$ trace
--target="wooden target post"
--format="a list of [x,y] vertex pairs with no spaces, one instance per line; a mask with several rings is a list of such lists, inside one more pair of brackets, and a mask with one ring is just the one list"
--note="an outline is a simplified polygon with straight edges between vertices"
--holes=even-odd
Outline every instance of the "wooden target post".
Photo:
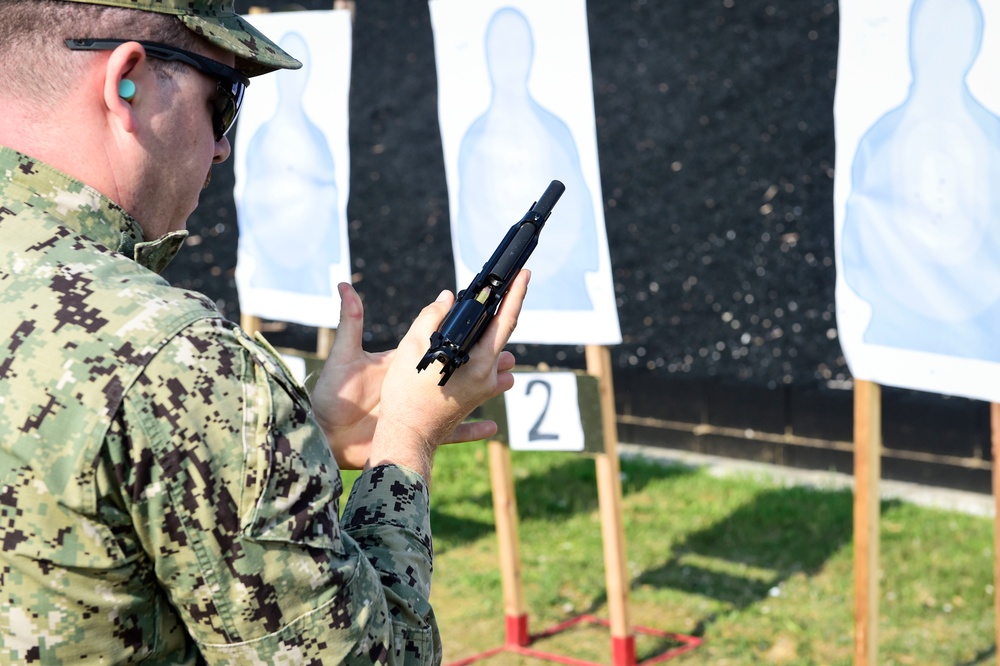
[[[878,384],[865,380],[856,380],[854,403],[855,488],[854,499],[854,666],[873,666],[878,663],[879,582],[879,531],[880,503],[879,484],[881,468],[881,389]],[[1000,403],[990,403],[990,416],[992,463],[992,486],[994,498],[994,600],[996,641],[1000,646],[1000,557],[1000,497]],[[1000,665],[1000,652],[996,661]]]
[[634,637],[628,611],[629,583],[623,524],[621,514],[621,478],[617,445],[617,431],[610,352],[606,346],[586,346],[587,371],[598,378],[599,397],[603,428],[604,451],[596,455],[596,469],[603,542],[605,569],[612,647],[612,663],[616,666],[633,666],[636,658]]
[[[994,598],[996,645],[1000,646],[1000,403],[991,403],[990,410],[992,469],[992,489],[994,498]],[[997,650],[997,663],[1000,664],[1000,650]]]
[[879,529],[880,503],[879,490],[881,445],[881,393],[879,384],[864,380],[856,380],[854,388],[854,478],[854,593],[855,597],[854,620],[854,663],[858,666],[877,665],[877,655],[879,604]]
[[[332,346],[336,334],[336,330],[332,328],[323,328],[321,327],[317,329],[316,355],[321,359],[326,359]],[[258,316],[247,314],[241,314],[240,321],[241,328],[252,336],[256,333],[263,331],[263,320]]]
[[[587,384],[580,377],[578,385],[581,414],[587,433],[594,432],[595,446],[587,445],[586,449],[595,459],[609,620],[602,620],[590,615],[583,615],[536,634],[529,633],[528,612],[522,585],[517,509],[509,443],[498,440],[488,442],[492,491],[502,583],[505,630],[505,644],[448,665],[464,666],[507,650],[545,660],[580,666],[598,666],[594,663],[530,648],[534,640],[550,636],[581,623],[605,625],[610,629],[612,665],[617,666],[636,666],[635,633],[673,638],[680,645],[643,662],[651,665],[696,648],[702,642],[699,638],[632,625],[629,615],[629,582],[622,515],[622,489],[617,444],[617,429],[610,352],[606,346],[586,346]],[[507,428],[503,399],[489,402],[484,412],[497,421],[502,434]],[[588,386],[593,386],[593,395],[586,392]]]

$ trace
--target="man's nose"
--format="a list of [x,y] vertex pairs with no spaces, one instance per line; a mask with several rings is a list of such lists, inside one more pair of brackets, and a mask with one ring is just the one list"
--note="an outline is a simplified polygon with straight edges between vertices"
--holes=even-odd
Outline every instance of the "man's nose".
[[213,163],[218,164],[227,160],[232,152],[232,148],[228,138],[225,134],[220,140],[216,142],[215,150],[215,154],[213,158]]

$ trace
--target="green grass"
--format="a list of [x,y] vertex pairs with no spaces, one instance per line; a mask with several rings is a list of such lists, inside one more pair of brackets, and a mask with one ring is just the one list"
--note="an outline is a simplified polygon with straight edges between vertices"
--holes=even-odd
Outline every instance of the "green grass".
[[[716,478],[703,471],[638,460],[623,460],[623,516],[631,588],[628,608],[633,625],[703,637],[703,646],[670,660],[669,664],[851,664],[853,655],[852,498],[850,491],[787,487],[761,478]],[[996,663],[993,600],[993,520],[891,501],[882,503],[879,663],[960,666]],[[586,612],[608,618],[594,460],[583,456],[537,453],[513,453],[523,580],[531,633]],[[504,616],[486,447],[483,443],[447,447],[436,455],[431,512],[436,554],[433,601],[445,646],[445,664],[504,643]],[[586,626],[538,642],[533,647],[584,660],[610,664],[610,639],[607,629]],[[671,646],[661,638],[635,633],[639,661],[657,656]],[[481,662],[486,666],[551,663],[505,653]]]

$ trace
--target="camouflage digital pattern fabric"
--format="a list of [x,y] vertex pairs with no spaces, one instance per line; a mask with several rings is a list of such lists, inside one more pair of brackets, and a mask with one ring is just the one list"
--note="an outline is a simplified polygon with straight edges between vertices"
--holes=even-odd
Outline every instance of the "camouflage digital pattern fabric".
[[[175,15],[190,29],[215,45],[236,55],[238,69],[251,77],[282,69],[299,69],[302,65],[299,61],[285,52],[276,44],[247,22],[235,12],[234,0],[65,0],[67,1],[110,6]],[[95,35],[80,35],[81,39]],[[111,37],[123,38],[128,37],[115,35]]]
[[390,465],[363,473],[338,518],[342,488],[339,470],[302,390],[263,339],[252,340],[200,294],[172,288],[145,266],[162,267],[183,242],[184,231],[147,243],[133,219],[99,193],[22,154],[0,147],[0,444],[0,662],[52,664],[100,663],[219,664],[420,664],[441,662],[440,638],[428,599],[432,564],[428,490],[418,473]]

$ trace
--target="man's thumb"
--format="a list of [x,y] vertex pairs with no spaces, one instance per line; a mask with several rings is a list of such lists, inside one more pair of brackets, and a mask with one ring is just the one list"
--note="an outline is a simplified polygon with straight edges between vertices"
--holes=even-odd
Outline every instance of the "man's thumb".
[[363,336],[363,306],[360,297],[351,285],[347,283],[339,283],[338,288],[341,301],[340,312],[340,319],[330,356],[337,356],[352,355],[361,349]]

